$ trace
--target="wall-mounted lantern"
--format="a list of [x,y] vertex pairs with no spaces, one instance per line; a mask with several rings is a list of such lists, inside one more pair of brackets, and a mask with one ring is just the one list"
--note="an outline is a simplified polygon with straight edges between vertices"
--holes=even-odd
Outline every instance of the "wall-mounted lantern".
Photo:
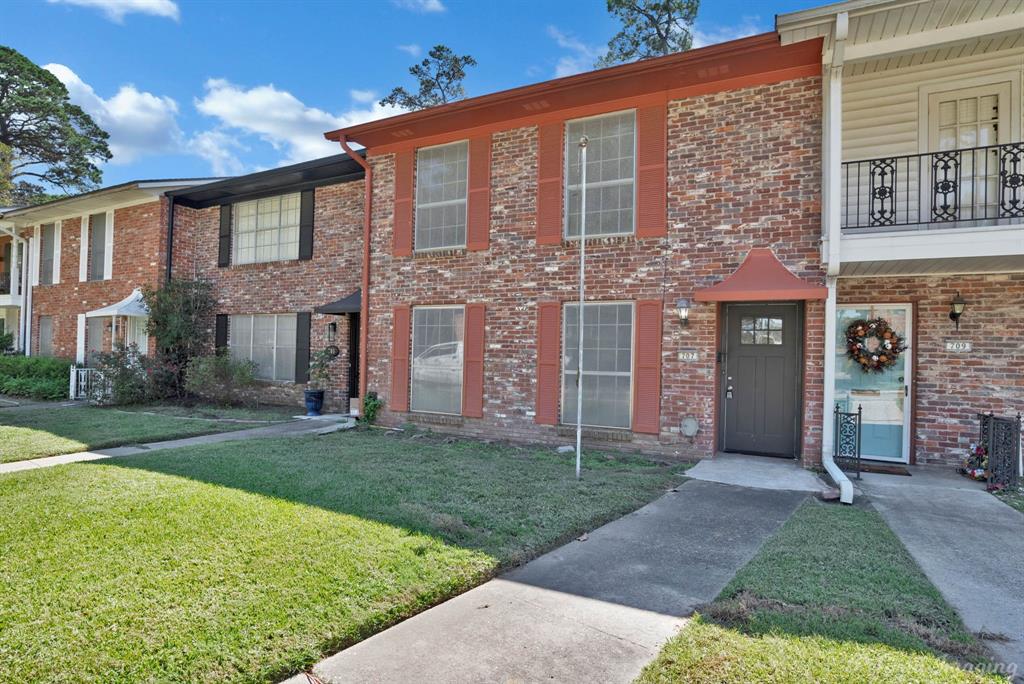
[[681,298],[676,300],[675,308],[677,316],[681,326],[686,327],[689,323],[689,318],[691,303],[689,299],[685,298]]
[[966,308],[966,302],[961,296],[959,291],[950,303],[950,310],[949,317],[956,325],[956,329],[959,330],[959,321]]
[[337,334],[337,322],[332,321],[328,324],[327,329],[327,344],[334,344]]

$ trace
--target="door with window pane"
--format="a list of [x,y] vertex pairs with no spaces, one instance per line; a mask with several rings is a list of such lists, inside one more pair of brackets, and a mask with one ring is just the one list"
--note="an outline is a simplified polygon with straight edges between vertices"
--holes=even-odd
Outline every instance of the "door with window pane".
[[845,304],[839,306],[837,316],[837,348],[835,382],[835,401],[843,412],[856,412],[859,407],[863,411],[861,446],[862,458],[908,463],[909,459],[911,360],[912,348],[899,355],[895,365],[880,372],[865,372],[858,363],[849,358],[844,344],[847,328],[856,321],[883,318],[908,344],[911,339],[911,306],[907,304],[885,304],[867,305]]
[[926,218],[939,221],[970,220],[998,217],[1000,160],[997,146],[1009,141],[1010,85],[1008,82],[930,94],[928,120],[929,151],[933,153],[928,171],[929,185],[925,195],[929,203]]
[[571,425],[577,423],[577,381],[582,382],[582,424],[594,427],[629,428],[631,424],[632,381],[633,303],[597,303],[585,304],[583,310],[583,370],[579,374],[579,304],[567,304],[564,310],[562,404],[561,421]]

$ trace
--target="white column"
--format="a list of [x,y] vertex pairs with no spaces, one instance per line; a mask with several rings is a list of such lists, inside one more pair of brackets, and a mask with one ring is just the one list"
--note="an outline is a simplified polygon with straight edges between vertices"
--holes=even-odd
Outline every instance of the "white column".
[[84,214],[81,218],[80,231],[80,250],[79,273],[79,282],[85,282],[88,278],[88,249],[89,227],[89,216]]
[[76,363],[81,364],[85,363],[86,349],[86,318],[85,314],[78,314],[77,321],[76,357]]
[[61,258],[62,226],[62,222],[58,220],[54,225],[54,234],[53,257],[52,273],[51,282],[54,284],[60,284]]
[[835,361],[837,349],[837,334],[836,330],[837,312],[837,279],[833,277],[827,277],[828,296],[825,302],[824,374],[822,446],[823,454],[832,454],[834,446],[835,373]]

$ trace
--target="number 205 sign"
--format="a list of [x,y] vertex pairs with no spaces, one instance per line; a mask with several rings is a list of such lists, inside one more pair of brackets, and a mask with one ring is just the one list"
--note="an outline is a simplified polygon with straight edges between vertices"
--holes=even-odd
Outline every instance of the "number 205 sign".
[[968,341],[947,341],[945,344],[945,348],[947,352],[960,353],[972,352],[972,343]]

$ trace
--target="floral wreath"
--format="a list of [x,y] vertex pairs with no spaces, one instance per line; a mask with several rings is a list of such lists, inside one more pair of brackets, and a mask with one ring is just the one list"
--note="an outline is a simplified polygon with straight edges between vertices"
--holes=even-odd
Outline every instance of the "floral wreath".
[[865,373],[874,372],[879,373],[892,366],[897,362],[901,353],[907,349],[902,337],[894,331],[888,322],[881,317],[869,320],[859,319],[850,324],[846,331],[847,355],[851,360],[858,364]]

